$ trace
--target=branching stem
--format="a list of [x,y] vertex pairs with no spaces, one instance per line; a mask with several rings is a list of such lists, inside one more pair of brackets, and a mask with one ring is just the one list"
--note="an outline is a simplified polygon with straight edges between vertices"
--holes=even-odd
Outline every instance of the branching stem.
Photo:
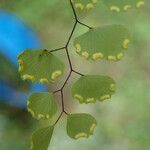
[[73,69],[73,68],[70,56],[68,47],[70,43],[71,40],[76,28],[77,24],[83,25],[84,26],[90,29],[91,29],[93,28],[89,26],[79,21],[79,20],[76,13],[73,3],[72,4],[71,0],[69,0],[74,16],[75,20],[74,24],[68,39],[65,45],[64,47],[63,45],[63,47],[52,50],[49,52],[57,52],[55,51],[65,50],[66,54],[67,54],[67,58],[69,63],[69,66],[70,70],[68,75],[61,88],[53,92],[53,93],[57,93],[60,92],[61,94],[62,110],[59,116],[54,124],[55,126],[60,119],[65,112],[66,115],[70,114],[66,112],[64,102],[64,89],[67,83],[71,76],[72,72],[77,74],[81,76],[85,76],[84,75],[77,71]]

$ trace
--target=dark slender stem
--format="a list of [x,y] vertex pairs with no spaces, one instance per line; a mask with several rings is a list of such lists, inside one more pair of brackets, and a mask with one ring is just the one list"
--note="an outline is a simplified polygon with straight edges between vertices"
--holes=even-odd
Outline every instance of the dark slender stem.
[[70,70],[72,71],[73,69],[71,59],[68,51],[68,47],[66,47],[66,52],[69,63]]
[[71,71],[81,76],[85,76],[79,72],[78,72],[74,70]]
[[71,75],[72,72],[71,69],[64,83],[60,89],[53,92],[53,93],[62,92],[69,79]]
[[54,124],[55,125],[56,125],[58,121],[59,121],[63,114],[63,111],[62,111],[57,119]]
[[75,19],[75,20],[79,20],[78,19],[75,9],[71,0],[69,0],[70,2],[71,8],[72,8]]
[[69,113],[65,111],[63,112],[67,115],[69,115]]
[[66,111],[65,110],[64,105],[64,101],[63,90],[61,90],[61,94],[62,102],[62,112]]
[[54,124],[55,126],[57,124],[61,117],[62,117],[63,113],[67,115],[69,115],[69,113],[68,113],[64,110],[65,111],[61,111],[61,112]]
[[78,20],[77,19],[77,23],[78,23],[90,29],[91,29],[93,28],[83,23]]
[[76,27],[77,23],[77,22],[76,20],[73,26],[73,28],[70,35],[66,45],[66,49],[67,48],[69,44],[71,39]]
[[61,98],[62,106],[62,110],[58,118],[54,124],[55,125],[56,125],[58,121],[59,121],[63,114],[64,112],[66,115],[70,115],[66,112],[64,102],[64,94],[63,92],[64,88],[66,85],[71,76],[72,72],[73,72],[81,76],[85,76],[79,72],[75,71],[73,68],[71,60],[69,53],[68,47],[74,33],[76,28],[77,24],[80,24],[90,29],[91,29],[93,28],[79,21],[74,7],[72,2],[70,1],[72,0],[69,0],[70,2],[71,7],[74,15],[75,21],[75,22],[72,29],[67,42],[65,46],[54,50],[49,51],[52,52],[58,51],[64,49],[65,49],[67,56],[69,64],[69,66],[70,70],[68,75],[64,83],[60,89],[53,92],[54,93],[61,92]]
[[48,52],[54,52],[65,49],[65,47],[61,47],[50,51]]
[[67,83],[71,75],[72,71],[70,71],[68,76],[63,85],[61,89],[63,90],[63,89]]
[[60,88],[59,90],[57,90],[53,92],[54,94],[62,91],[61,90]]
[[89,26],[81,22],[80,22],[78,18],[74,7],[72,2],[71,1],[71,0],[70,1],[70,5],[71,5],[73,11],[74,17],[77,23],[78,23],[90,29],[91,29],[93,28]]

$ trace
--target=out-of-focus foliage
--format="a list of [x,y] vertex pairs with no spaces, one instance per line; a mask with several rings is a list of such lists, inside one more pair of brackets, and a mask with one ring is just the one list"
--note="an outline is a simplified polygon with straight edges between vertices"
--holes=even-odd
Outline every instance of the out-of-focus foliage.
[[[127,150],[142,150],[140,149],[149,150],[150,148],[149,140],[150,138],[150,121],[149,117],[150,111],[150,93],[149,95],[150,84],[149,77],[150,73],[149,69],[150,61],[150,55],[149,50],[150,46],[149,42],[150,36],[149,30],[150,26],[149,18],[150,10],[150,2],[146,0],[146,4],[142,10],[130,10],[126,13],[112,13],[104,6],[99,4],[88,16],[80,17],[83,21],[95,26],[101,24],[101,25],[111,23],[122,23],[128,26],[132,33],[134,46],[128,51],[126,56],[122,62],[111,65],[107,62],[97,63],[92,64],[82,60],[72,51],[72,59],[76,62],[75,67],[87,73],[110,73],[118,83],[118,89],[117,94],[113,97],[111,102],[107,102],[102,104],[98,104],[92,108],[88,106],[80,106],[70,98],[68,102],[68,109],[74,109],[69,107],[71,102],[72,103],[77,106],[78,111],[83,112],[90,110],[98,119],[99,125],[94,136],[85,141],[80,140],[76,142],[68,138],[65,133],[64,129],[62,129],[62,122],[57,128],[51,144],[50,149],[57,150],[67,149],[77,150],[75,149],[90,150],[92,149],[99,150],[100,147],[103,150],[114,150],[118,149]],[[63,44],[66,40],[72,25],[72,13],[70,8],[68,5],[66,0],[44,0],[35,0],[31,1],[27,0],[18,1],[10,0],[2,0],[0,3],[0,7],[8,10],[16,14],[38,32],[46,47],[55,47]],[[30,133],[29,126],[20,126],[21,123],[15,122],[15,119],[11,120],[1,115],[0,128],[0,149],[3,150],[9,149],[20,150],[27,150],[27,143],[30,143],[28,138]],[[76,35],[78,35],[85,31],[85,28],[80,28]]]
[[28,86],[27,82],[25,82],[23,87],[19,86],[24,82],[19,78],[19,73],[15,70],[17,70],[17,67],[16,66],[12,64],[13,63],[4,56],[5,55],[0,54],[0,80],[4,80],[5,82],[13,87],[18,88],[16,89],[22,88],[20,89],[24,90],[29,88],[29,84]]

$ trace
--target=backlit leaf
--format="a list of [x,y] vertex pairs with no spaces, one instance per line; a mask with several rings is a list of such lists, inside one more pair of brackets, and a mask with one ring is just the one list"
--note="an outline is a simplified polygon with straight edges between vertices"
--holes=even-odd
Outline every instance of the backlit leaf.
[[89,114],[81,113],[77,113],[79,114],[72,114],[68,116],[67,121],[67,133],[70,137],[74,139],[78,139],[83,137],[87,138],[91,135],[92,135],[97,124],[96,119],[92,116]]
[[125,50],[128,49],[128,45],[130,41],[129,39],[129,35],[128,31],[124,26],[120,25],[104,25],[106,26],[96,27],[98,28],[89,29],[89,31],[80,36],[75,39],[74,44],[76,51],[80,56],[85,58],[86,59],[99,60],[106,59],[112,61],[117,61],[121,59],[123,57],[124,53]]
[[39,129],[33,133],[32,138],[30,150],[47,150],[49,146],[50,142],[53,132],[53,126],[48,127]]
[[72,93],[73,97],[81,103],[94,103],[97,101],[95,100],[103,101],[107,99],[110,99],[112,94],[114,94],[115,90],[116,90],[116,86],[115,81],[111,78],[107,76],[95,75],[84,75],[86,76],[82,76],[78,81],[76,81],[72,88]]
[[34,118],[39,119],[47,119],[52,118],[55,113],[56,113],[57,109],[57,105],[54,99],[54,97],[52,93],[45,92],[43,93],[33,93],[29,98],[28,103],[27,101],[27,106],[28,110]]
[[104,4],[106,4],[108,8],[112,11],[118,12],[122,11],[126,11],[132,8],[139,8],[144,5],[145,1],[144,3],[144,0],[103,0]]
[[26,50],[18,56],[19,70],[20,73],[23,80],[30,80],[33,82],[46,83],[53,82],[57,79],[63,74],[64,70],[64,64],[56,57],[52,54],[46,50],[36,50],[38,51],[32,50]]

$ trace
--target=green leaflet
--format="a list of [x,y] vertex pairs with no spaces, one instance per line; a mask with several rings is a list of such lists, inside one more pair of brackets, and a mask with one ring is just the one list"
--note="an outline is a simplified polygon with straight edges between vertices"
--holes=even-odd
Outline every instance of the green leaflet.
[[78,139],[83,137],[87,138],[91,135],[92,135],[97,124],[96,119],[92,116],[89,114],[81,113],[77,113],[79,114],[72,114],[68,116],[67,121],[67,133],[70,137],[74,139]]
[[39,129],[33,133],[32,137],[30,150],[47,150],[50,143],[51,138],[53,133],[53,128],[55,127],[51,126],[49,127]]
[[126,11],[132,8],[139,8],[144,5],[145,1],[144,3],[144,0],[103,0],[104,4],[112,11],[118,12],[122,11]]
[[99,0],[71,0],[76,10],[78,10],[80,12],[84,11],[88,11],[94,8],[98,1]]
[[116,90],[116,86],[115,81],[111,78],[107,76],[95,75],[86,75],[81,77],[80,78],[80,79],[74,83],[73,87],[72,88],[72,96],[81,103],[94,103],[97,101],[95,100],[103,101],[107,99],[110,99],[112,94],[114,94],[115,90]]
[[63,74],[64,70],[64,64],[56,57],[52,54],[46,50],[26,50],[18,56],[19,70],[20,73],[23,80],[30,80],[33,82],[46,83],[53,82],[57,79]]
[[56,113],[57,109],[57,105],[54,99],[54,97],[52,93],[45,92],[43,93],[33,93],[29,98],[27,104],[28,111],[31,113],[34,118],[39,119],[47,119],[52,118],[55,113]]
[[129,35],[128,30],[122,25],[104,25],[106,26],[96,27],[98,28],[89,29],[89,31],[78,37],[74,40],[74,45],[76,49],[76,52],[82,57],[86,59],[91,59],[95,61],[98,60],[106,59],[110,61],[118,61],[123,57],[124,53],[125,50],[128,49],[128,45],[130,41],[129,38],[130,38]]

